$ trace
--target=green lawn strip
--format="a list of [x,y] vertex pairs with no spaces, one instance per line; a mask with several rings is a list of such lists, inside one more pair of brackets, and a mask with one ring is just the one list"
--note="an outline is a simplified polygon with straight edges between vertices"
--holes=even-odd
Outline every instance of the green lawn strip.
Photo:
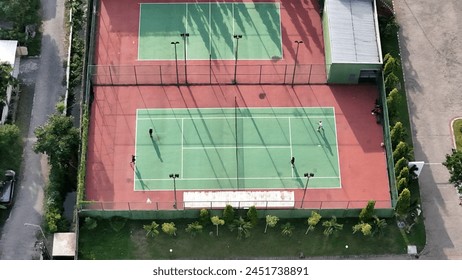
[[453,122],[453,131],[455,140],[456,148],[458,151],[462,151],[462,119],[458,119]]
[[[152,220],[129,220],[123,229],[118,232],[114,231],[107,220],[99,220],[97,228],[89,231],[83,226],[80,231],[79,246],[79,259],[226,259],[265,258],[277,257],[284,258],[297,258],[302,251],[305,256],[362,255],[393,254],[406,254],[406,244],[393,218],[386,221],[388,225],[382,235],[364,237],[361,233],[352,234],[352,226],[357,223],[357,219],[338,219],[339,223],[344,224],[343,230],[329,237],[323,235],[324,229],[321,225],[324,219],[319,223],[314,231],[305,235],[306,227],[306,219],[284,220],[279,221],[275,228],[269,228],[266,234],[264,234],[265,220],[260,220],[256,228],[251,229],[251,235],[248,239],[237,240],[237,232],[231,232],[226,225],[219,227],[219,236],[216,236],[216,228],[212,225],[208,226],[194,237],[184,229],[195,220],[174,220],[177,230],[177,236],[171,237],[162,232],[161,228],[162,220],[155,220],[159,225],[159,235],[155,237],[147,237],[142,225],[149,224]],[[281,225],[290,222],[295,228],[291,237],[281,235]],[[143,251],[136,244],[143,244]]]

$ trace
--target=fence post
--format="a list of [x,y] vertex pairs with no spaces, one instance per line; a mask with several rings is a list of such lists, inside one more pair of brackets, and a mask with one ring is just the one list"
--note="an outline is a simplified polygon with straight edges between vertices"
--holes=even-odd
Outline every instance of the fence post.
[[307,83],[310,84],[311,79],[312,67],[314,65],[310,64],[309,66],[308,79]]
[[111,85],[114,85],[113,81],[112,74],[111,66],[109,66],[109,74],[111,82]]
[[211,86],[212,83],[212,56],[210,52],[209,57],[209,82]]
[[262,69],[263,65],[260,65],[260,69],[259,82],[260,86],[261,85],[262,71]]
[[138,85],[137,74],[136,69],[136,65],[133,66],[134,70],[135,82],[136,85]]

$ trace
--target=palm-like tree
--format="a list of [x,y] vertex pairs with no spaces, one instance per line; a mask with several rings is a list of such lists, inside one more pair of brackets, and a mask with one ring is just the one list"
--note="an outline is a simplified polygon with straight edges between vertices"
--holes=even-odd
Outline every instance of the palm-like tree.
[[250,230],[253,226],[251,222],[249,221],[244,220],[242,217],[239,217],[239,219],[235,219],[231,225],[230,226],[230,230],[232,231],[236,230],[237,232],[237,239],[240,240],[244,237],[244,238],[248,238],[250,235]]
[[334,215],[330,220],[322,222],[322,226],[325,226],[324,235],[328,237],[333,234],[333,233],[342,229],[343,229],[343,224],[339,224],[337,221],[337,219]]
[[150,236],[154,237],[158,235],[159,233],[160,232],[156,229],[160,226],[154,220],[151,224],[147,225],[143,225],[143,228],[146,232],[146,236]]

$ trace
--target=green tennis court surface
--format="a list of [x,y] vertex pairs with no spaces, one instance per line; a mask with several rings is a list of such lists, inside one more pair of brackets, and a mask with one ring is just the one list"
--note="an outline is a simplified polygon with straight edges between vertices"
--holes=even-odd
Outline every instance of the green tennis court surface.
[[138,59],[143,60],[175,60],[174,47],[170,42],[180,42],[177,46],[178,60],[184,59],[184,41],[180,34],[189,33],[186,42],[187,59],[200,60],[216,59],[227,60],[235,58],[236,39],[232,35],[243,35],[239,40],[238,59],[254,60],[263,59],[282,58],[280,7],[279,3],[206,3],[140,3],[139,42]]
[[[339,168],[334,109],[329,108],[243,108],[180,109],[137,109],[135,185],[135,190],[173,190],[173,181],[168,174],[179,174],[175,187],[180,190],[226,190],[304,188],[306,184],[305,172],[316,174],[309,182],[308,188],[340,188]],[[317,131],[319,120],[322,120],[324,130]],[[295,168],[290,165],[291,156],[295,156]],[[149,134],[149,128],[153,129],[152,139]]]

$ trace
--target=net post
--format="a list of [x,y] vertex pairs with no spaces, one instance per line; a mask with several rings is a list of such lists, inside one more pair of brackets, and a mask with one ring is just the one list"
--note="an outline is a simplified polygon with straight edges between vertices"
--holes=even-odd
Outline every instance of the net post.
[[284,74],[284,79],[283,84],[286,84],[287,68],[287,64],[285,65]]
[[162,72],[162,65],[159,65],[159,69],[160,81],[161,85],[163,85]]
[[212,56],[210,52],[209,54],[209,82],[211,86],[212,83]]

